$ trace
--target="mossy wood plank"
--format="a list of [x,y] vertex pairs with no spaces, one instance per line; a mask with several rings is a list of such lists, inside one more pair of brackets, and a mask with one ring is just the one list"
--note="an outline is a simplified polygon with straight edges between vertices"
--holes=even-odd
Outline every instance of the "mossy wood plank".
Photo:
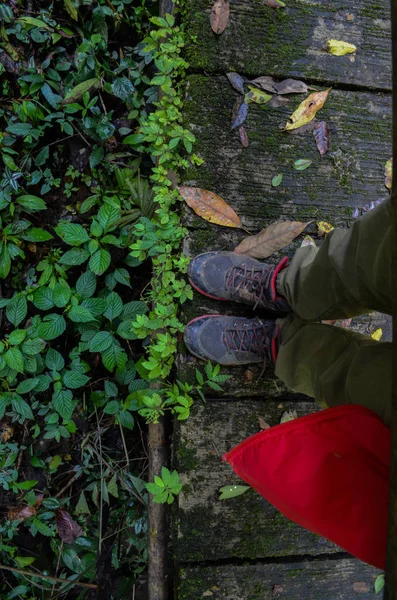
[[[311,0],[288,0],[284,9],[275,10],[266,6],[262,0],[236,0],[231,2],[230,23],[222,35],[216,36],[210,28],[209,16],[213,0],[188,0],[185,15],[188,37],[186,56],[192,70],[213,73],[236,71],[251,78],[261,75],[269,75],[302,77],[334,84],[342,83],[381,89],[391,89],[391,38],[390,5],[389,0],[361,0],[357,2]],[[357,48],[356,54],[337,57],[323,51],[328,39],[336,39],[353,43]]]
[[[250,103],[246,125],[250,142],[248,148],[242,148],[237,130],[231,130],[231,111],[237,95],[225,76],[211,77],[192,74],[189,78],[188,97],[184,109],[186,125],[191,128],[197,139],[195,150],[205,161],[200,167],[192,168],[184,174],[184,185],[194,185],[220,194],[239,214],[245,226],[255,231],[271,221],[286,219],[305,220],[324,219],[335,225],[345,225],[351,217],[353,207],[361,207],[377,199],[386,197],[388,193],[384,185],[384,165],[391,155],[391,95],[378,94],[332,90],[324,107],[317,116],[327,122],[331,132],[329,153],[324,157],[319,156],[312,131],[301,135],[292,135],[279,129],[280,124],[284,124],[305,96],[294,97],[289,105],[277,108],[262,107]],[[195,216],[191,209],[187,209],[187,222],[194,227],[206,227],[204,221]],[[311,166],[304,171],[297,171],[292,167],[295,161],[302,158],[313,160]],[[280,173],[284,175],[281,185],[275,189],[271,184],[273,177]]]
[[182,561],[199,561],[223,559],[236,557],[253,559],[308,554],[315,555],[340,551],[334,544],[300,527],[287,519],[254,490],[250,490],[241,496],[224,501],[218,501],[219,490],[223,485],[243,483],[228,464],[222,461],[223,454],[248,437],[260,431],[258,417],[262,418],[271,426],[278,424],[285,409],[295,409],[299,417],[319,409],[311,402],[270,401],[265,394],[261,401],[249,399],[242,401],[207,401],[205,405],[197,405],[193,415],[185,422],[179,422],[175,433],[174,448],[175,464],[184,485],[183,491],[178,497],[178,513],[176,517],[175,528],[177,535],[175,546],[177,557]]
[[300,600],[352,600],[357,599],[374,600],[380,597],[374,592],[374,583],[379,571],[354,559],[316,561],[280,564],[230,565],[215,567],[194,567],[181,569],[177,600],[197,600],[205,598],[212,600],[273,600],[277,599]]

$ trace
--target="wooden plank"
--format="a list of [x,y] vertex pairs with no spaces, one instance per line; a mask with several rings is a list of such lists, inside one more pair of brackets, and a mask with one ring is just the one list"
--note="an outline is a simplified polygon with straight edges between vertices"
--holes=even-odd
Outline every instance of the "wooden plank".
[[332,560],[277,564],[234,565],[181,568],[177,600],[196,600],[206,598],[213,600],[273,600],[277,599],[300,600],[352,600],[356,599],[371,600],[379,599],[374,590],[374,583],[379,571],[354,559],[344,559],[340,560]]
[[[216,36],[210,28],[209,17],[213,0],[188,0],[185,15],[188,37],[186,56],[192,70],[213,73],[236,71],[248,76],[270,75],[304,77],[313,80],[391,90],[391,42],[390,3],[386,0],[363,0],[347,3],[342,0],[327,2],[320,0],[289,0],[285,9],[275,10],[268,7],[260,0],[234,0],[231,4],[230,23],[222,35]],[[353,55],[338,57],[326,53],[323,49],[328,39],[336,39],[356,44],[357,52]]]
[[175,552],[180,561],[199,561],[223,559],[234,557],[251,559],[308,554],[315,555],[341,551],[337,546],[289,521],[253,489],[240,496],[226,501],[218,501],[219,489],[225,485],[242,483],[227,463],[222,462],[223,454],[248,437],[260,431],[258,417],[262,418],[270,425],[277,425],[286,409],[295,409],[299,417],[317,410],[316,404],[310,402],[270,401],[265,395],[261,401],[246,399],[242,401],[208,401],[204,406],[197,403],[195,413],[185,422],[178,423],[174,441],[174,459],[184,487],[178,498],[178,513],[175,524],[176,534]]
[[[184,183],[208,189],[221,195],[241,216],[244,226],[254,231],[275,220],[288,218],[311,221],[321,218],[335,225],[346,225],[351,218],[353,207],[361,207],[377,199],[386,197],[388,193],[384,185],[384,165],[391,155],[391,96],[387,94],[376,94],[333,90],[318,117],[327,121],[331,131],[330,152],[324,157],[319,156],[312,132],[301,135],[291,135],[279,129],[302,100],[302,96],[293,99],[290,105],[274,109],[250,104],[246,125],[250,141],[249,148],[242,148],[237,131],[230,130],[231,112],[237,93],[223,76],[209,78],[201,75],[189,76],[188,98],[184,106],[186,124],[198,138],[194,149],[204,162],[201,166],[189,169],[184,176]],[[299,158],[312,159],[312,165],[303,172],[296,171],[292,164]],[[188,209],[187,223],[196,228],[208,227]],[[271,184],[272,178],[281,172],[285,175],[282,184],[275,189]],[[229,229],[227,235],[233,235]]]

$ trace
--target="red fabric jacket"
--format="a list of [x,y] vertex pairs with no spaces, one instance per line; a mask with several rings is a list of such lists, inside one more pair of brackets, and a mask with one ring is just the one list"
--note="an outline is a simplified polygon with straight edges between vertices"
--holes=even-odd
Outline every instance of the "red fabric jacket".
[[351,404],[328,409],[267,429],[247,439],[224,456],[239,476],[255,489],[286,516],[300,525],[332,541],[356,557],[381,569],[385,569],[390,461],[390,430],[373,411],[358,405]]

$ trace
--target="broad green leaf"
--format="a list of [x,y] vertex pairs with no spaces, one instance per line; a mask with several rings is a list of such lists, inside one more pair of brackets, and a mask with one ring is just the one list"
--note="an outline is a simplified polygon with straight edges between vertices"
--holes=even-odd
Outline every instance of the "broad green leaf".
[[36,391],[39,392],[45,391],[49,389],[51,382],[52,384],[52,378],[47,375],[39,375],[38,377],[39,381],[38,385],[36,387]]
[[70,299],[71,295],[71,291],[69,286],[66,281],[62,280],[58,283],[56,283],[53,289],[53,301],[56,307],[62,307],[66,306]]
[[27,393],[31,391],[38,385],[40,380],[37,378],[30,378],[32,379],[27,379],[23,381],[17,386],[16,391],[18,394],[22,394]]
[[62,101],[62,97],[58,94],[54,93],[48,83],[44,83],[41,89],[41,92],[47,101],[50,105],[50,106],[56,110],[58,109]]
[[121,298],[116,292],[112,292],[105,298],[106,306],[103,314],[107,319],[112,320],[118,317],[122,313],[123,309],[123,303]]
[[87,271],[81,275],[78,279],[76,283],[76,290],[79,295],[83,298],[88,298],[92,297],[95,292],[96,288],[96,278],[95,274],[91,271]]
[[73,413],[73,401],[72,403],[73,396],[71,391],[62,389],[53,394],[52,398],[52,402],[55,409],[60,415],[63,419],[68,420],[70,419]]
[[67,104],[75,102],[84,95],[83,94],[89,91],[93,88],[97,88],[100,82],[100,78],[92,78],[77,85],[67,93],[63,101],[63,104]]
[[32,125],[28,123],[13,123],[7,126],[6,130],[10,133],[19,136],[28,136],[32,129]]
[[23,25],[27,25],[31,27],[35,27],[40,29],[44,29],[50,32],[54,30],[46,23],[40,19],[34,17],[24,16],[20,16],[17,21]]
[[87,232],[81,225],[73,223],[60,223],[55,229],[56,232],[63,241],[68,244],[74,246],[78,246],[86,242],[90,239]]
[[43,339],[48,341],[54,339],[58,337],[65,331],[66,327],[66,323],[64,317],[60,315],[56,314],[45,315],[42,322],[39,326],[37,331],[39,336]]
[[118,414],[118,421],[120,425],[130,430],[134,429],[134,419],[130,412],[123,410]]
[[308,159],[297,159],[294,164],[294,168],[299,171],[302,171],[306,169],[312,164],[312,160]]
[[64,0],[64,6],[67,11],[71,17],[73,19],[77,21],[78,19],[78,11],[72,0]]
[[130,80],[125,77],[118,77],[120,78],[115,78],[113,84],[112,83],[113,94],[117,97],[124,101],[132,100],[132,96],[134,92],[134,87]]
[[107,484],[108,492],[114,497],[118,498],[119,496],[119,492],[117,482],[117,476],[118,475],[114,474],[110,481]]
[[11,267],[11,259],[9,251],[7,245],[4,245],[1,251],[0,252],[0,278],[4,279],[5,278],[7,277],[10,271]]
[[224,500],[238,496],[244,493],[251,488],[249,487],[251,486],[237,485],[228,485],[219,489],[220,495],[218,499],[219,500]]
[[36,196],[30,195],[22,195],[16,199],[16,202],[22,206],[26,209],[30,211],[38,211],[46,209],[46,203],[40,198]]
[[103,351],[101,355],[102,361],[107,370],[113,372],[115,368],[120,369],[124,367],[127,362],[127,355],[123,349],[115,342],[104,351]]
[[36,486],[38,482],[38,480],[25,480],[27,481],[19,482],[18,481],[17,485],[20,490],[24,490],[26,491],[30,490]]
[[137,323],[133,320],[128,319],[120,323],[117,329],[117,334],[122,338],[128,340],[136,340],[138,336],[134,333],[133,328],[133,324]]
[[113,344],[113,337],[110,332],[104,331],[100,331],[91,339],[90,343],[89,348],[91,352],[102,352],[108,348]]
[[120,407],[120,402],[116,400],[112,400],[105,405],[103,409],[103,412],[107,414],[113,415],[117,413],[119,411]]
[[121,284],[126,286],[131,287],[130,280],[130,275],[128,271],[123,268],[119,268],[114,271],[113,275],[117,282]]
[[13,347],[8,349],[4,356],[7,365],[12,369],[23,374],[24,370],[24,359],[22,354],[17,347]]
[[84,374],[77,371],[74,370],[70,371],[66,371],[63,376],[63,382],[66,387],[72,389],[76,389],[84,386],[88,382],[90,378]]
[[[15,394],[11,401],[12,408],[16,413],[20,415],[24,418],[30,420],[34,419],[32,411],[28,403],[24,400],[17,394]],[[30,489],[29,487],[24,489]]]
[[42,287],[35,291],[33,297],[33,303],[38,309],[43,310],[48,310],[54,307],[53,297],[53,290],[47,287]]
[[27,314],[27,301],[25,296],[21,294],[15,294],[9,303],[6,308],[6,315],[8,320],[16,327],[24,320]]
[[24,371],[27,373],[32,373],[32,374],[37,372],[38,364],[38,360],[37,362],[36,356],[28,355],[26,355],[25,358],[24,367]]
[[18,345],[22,343],[25,338],[27,334],[27,330],[25,329],[17,329],[13,331],[9,334],[8,340],[9,344],[14,345]]
[[21,348],[24,353],[24,354],[34,356],[38,354],[44,349],[46,345],[45,341],[39,338],[35,338],[33,339],[29,339],[25,340],[21,347]]
[[90,256],[89,251],[82,248],[73,248],[63,254],[59,261],[62,264],[73,266],[82,265]]
[[93,254],[89,262],[89,269],[97,275],[102,275],[106,271],[109,266],[111,261],[111,257],[110,253],[106,250],[100,249]]
[[100,164],[105,154],[105,152],[103,146],[96,146],[90,155],[90,168],[93,169],[99,164]]
[[33,524],[36,528],[38,532],[45,536],[50,537],[54,537],[55,533],[48,525],[36,518],[33,519]]
[[147,304],[141,301],[132,301],[125,304],[123,308],[122,319],[131,319],[137,315],[142,315],[147,313],[148,309]]
[[97,218],[105,233],[112,230],[120,217],[120,209],[117,208],[108,204],[104,204],[98,212]]
[[54,237],[51,234],[45,230],[41,228],[32,227],[25,233],[20,236],[25,240],[31,242],[41,242],[48,241]]
[[94,318],[102,314],[105,309],[106,304],[105,303],[105,299],[101,298],[89,298],[82,301],[81,306],[82,306],[88,309]]
[[82,323],[86,323],[94,320],[94,316],[89,309],[85,307],[80,305],[81,306],[74,306],[70,311],[68,315],[70,319],[74,322]]
[[384,588],[385,584],[385,575],[383,574],[379,574],[381,575],[378,575],[375,581],[374,588],[375,589],[375,593],[378,593]]
[[37,155],[34,162],[35,162],[36,166],[41,166],[45,164],[48,161],[49,157],[49,146],[45,146]]
[[[22,569],[30,565],[35,561],[35,557],[23,557],[15,556],[14,559],[16,561],[18,568]],[[14,597],[16,598],[23,593],[25,594],[28,592],[28,588],[26,588],[26,591],[19,591]],[[17,588],[14,588],[14,592],[15,590]],[[23,587],[25,586],[20,586]]]
[[75,514],[79,515],[80,514],[91,514],[84,492],[81,492],[79,499],[76,505],[74,510]]
[[50,348],[47,352],[46,356],[45,363],[48,369],[59,372],[64,368],[65,362],[63,357],[57,350]]

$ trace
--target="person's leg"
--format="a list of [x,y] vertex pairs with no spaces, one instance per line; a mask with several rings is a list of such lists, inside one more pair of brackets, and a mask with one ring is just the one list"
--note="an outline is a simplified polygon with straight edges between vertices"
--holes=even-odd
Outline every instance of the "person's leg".
[[329,234],[319,248],[309,246],[298,249],[288,267],[282,270],[277,279],[277,291],[280,296],[286,298],[294,313],[305,320],[313,320],[347,318],[374,310],[391,315],[392,304],[391,275],[391,202],[387,199],[354,223],[352,229],[336,229]]
[[276,362],[275,373],[289,388],[313,397],[321,407],[331,407],[343,404],[358,404],[368,407],[377,413],[386,424],[390,426],[391,410],[392,344],[378,342],[369,337],[338,327],[317,323],[309,323],[291,315],[286,319],[280,319],[280,344]]

